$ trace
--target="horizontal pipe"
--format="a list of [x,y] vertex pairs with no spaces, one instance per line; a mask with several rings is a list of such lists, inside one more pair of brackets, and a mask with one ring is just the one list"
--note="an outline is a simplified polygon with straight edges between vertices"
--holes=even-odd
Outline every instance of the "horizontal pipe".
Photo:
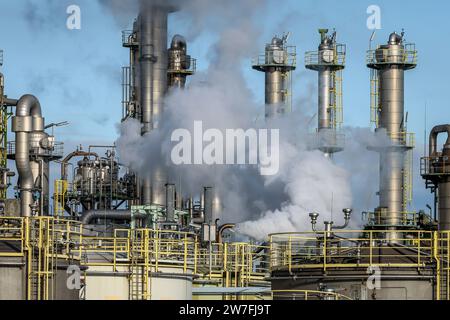
[[131,219],[131,211],[129,210],[90,210],[92,211],[88,211],[84,212],[80,220],[81,223],[85,225],[89,225],[93,220],[101,218],[105,219],[118,220],[125,220],[130,221]]
[[17,106],[19,100],[15,99],[13,99],[5,98],[4,101],[3,100],[5,106]]

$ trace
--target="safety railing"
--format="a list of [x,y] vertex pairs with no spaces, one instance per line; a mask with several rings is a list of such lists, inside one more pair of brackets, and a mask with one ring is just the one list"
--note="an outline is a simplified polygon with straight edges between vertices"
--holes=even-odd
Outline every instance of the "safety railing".
[[253,245],[249,243],[216,243],[211,246],[202,248],[198,244],[195,273],[203,280],[215,281],[222,284],[225,287],[243,287],[255,285],[264,285],[265,279],[270,272],[269,252],[270,246],[265,246]]
[[435,176],[450,175],[450,158],[446,156],[439,155],[432,157],[422,157],[420,161],[420,171],[421,175],[426,176]]
[[393,64],[397,64],[404,65],[414,67],[417,63],[417,51],[415,48],[415,44],[407,44],[402,48],[396,47],[390,48],[379,46],[378,49],[372,50],[367,51],[366,61],[369,66],[374,65]]
[[186,272],[194,269],[196,240],[195,235],[188,233],[173,231],[141,229],[132,230],[128,229],[116,229],[113,237],[83,237],[81,248],[84,257],[88,257],[85,263],[88,266],[110,266],[116,268],[117,265],[130,265],[134,263],[141,265],[146,263],[153,267],[152,271],[157,272],[162,268],[179,268]]
[[[59,159],[63,157],[64,155],[64,143],[62,142],[55,142],[52,148],[47,149],[39,148],[30,148],[30,155],[33,156],[38,156],[49,157],[55,159]],[[15,141],[9,141],[8,144],[8,154],[11,155],[15,155],[15,151],[16,145]]]
[[275,300],[352,300],[350,297],[334,292],[321,291],[307,290],[273,290],[272,293],[272,299]]
[[295,46],[283,46],[282,50],[275,51],[269,50],[264,53],[257,56],[252,59],[252,66],[260,68],[269,67],[282,67],[295,68],[297,64],[297,55]]
[[24,255],[24,245],[26,238],[24,223],[24,219],[20,218],[0,217],[0,257],[15,257]]
[[[399,212],[400,218],[400,222],[399,226],[412,227],[417,227],[420,217],[420,216],[417,212],[412,211],[408,212]],[[382,221],[386,218],[382,213],[374,212],[363,212],[362,215],[363,221],[365,221],[368,226],[380,226],[378,227],[384,226]]]
[[326,66],[338,68],[342,68],[345,66],[346,58],[346,46],[342,44],[337,44],[334,50],[312,51],[306,52],[305,57],[305,64],[307,68],[323,67]]
[[61,217],[65,214],[66,199],[68,188],[68,184],[67,180],[55,180],[54,185],[53,211],[53,215],[56,217]]
[[132,31],[134,30],[125,30],[123,31],[122,32],[122,43],[124,47],[138,46],[138,42],[137,39],[135,35],[137,35]]
[[116,229],[114,237],[90,237],[84,236],[81,245],[80,250],[83,256],[83,265],[88,266],[112,266],[115,271],[119,265],[128,265],[131,261],[131,240],[129,234],[129,229],[124,232],[118,232]]
[[405,132],[400,132],[398,133],[388,133],[388,136],[393,142],[401,144],[406,146],[407,147],[414,148],[415,146],[415,133]]
[[443,232],[439,232],[436,237],[435,256],[436,261],[437,265],[436,270],[436,296],[437,300],[450,300],[450,231],[445,231]]
[[166,230],[137,229],[132,231],[133,250],[132,254],[138,257],[145,258],[145,255],[151,253],[152,263],[156,272],[161,268],[182,268],[185,273],[194,268],[195,260],[195,250],[196,236],[191,233]]
[[[72,220],[56,219],[49,217],[34,217],[30,218],[16,217],[0,217],[0,256],[22,256],[27,249],[31,249],[35,245],[52,247],[52,252],[53,258],[76,259],[80,258],[79,246],[82,236],[81,223]],[[39,230],[45,230],[45,233],[39,232]]]
[[312,150],[321,150],[325,152],[333,152],[341,150],[345,147],[346,139],[345,134],[342,133],[333,129],[327,129],[319,131],[317,129],[316,132],[309,135],[308,138],[308,148]]
[[187,61],[180,62],[175,64],[174,67],[176,68],[169,68],[167,72],[169,73],[167,74],[186,74],[191,75],[196,73],[197,67],[197,60],[193,58],[192,58]]
[[271,242],[271,271],[284,270],[290,271],[304,269],[319,269],[326,270],[332,268],[366,268],[370,266],[387,267],[403,267],[422,268],[434,262],[433,257],[434,246],[433,241],[433,232],[421,231],[348,231],[336,232],[331,236],[325,232],[286,234],[275,234],[270,236]]

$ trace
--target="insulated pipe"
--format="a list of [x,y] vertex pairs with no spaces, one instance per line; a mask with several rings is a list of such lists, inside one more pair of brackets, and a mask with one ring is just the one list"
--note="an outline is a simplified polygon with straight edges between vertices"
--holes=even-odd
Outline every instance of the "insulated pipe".
[[237,226],[234,224],[227,224],[220,226],[217,234],[218,238],[218,243],[223,243],[223,235],[226,230],[230,230],[235,228]]
[[139,35],[140,51],[139,58],[140,80],[140,106],[141,114],[142,134],[144,135],[152,130],[152,79],[154,58],[153,54],[152,31],[152,16],[150,12],[146,11],[139,16]]
[[[149,9],[142,12],[139,18],[139,35],[140,39],[139,56],[139,100],[141,116],[142,131],[142,135],[146,135],[153,129],[152,118],[152,79],[154,58],[153,54],[152,31],[152,17]],[[140,199],[141,205],[151,205],[151,182],[150,177],[142,177],[141,183],[141,195]]]
[[176,192],[175,190],[176,188],[174,184],[166,184],[166,221],[169,222],[174,222],[175,218],[175,196]]
[[127,210],[104,210],[106,211],[98,210],[91,210],[93,211],[88,211],[84,212],[80,220],[81,224],[87,225],[91,224],[93,220],[98,219],[122,220],[124,220],[131,221],[131,211]]
[[16,115],[12,120],[12,131],[15,132],[16,141],[15,156],[16,167],[19,174],[19,185],[21,204],[21,216],[26,217],[31,217],[31,206],[33,202],[33,198],[34,180],[29,155],[30,142],[29,139],[29,133],[36,131],[40,132],[44,131],[44,120],[42,116],[40,103],[36,97],[31,95],[23,95],[17,103],[16,111]]
[[429,138],[429,155],[430,157],[436,154],[437,152],[437,138],[440,133],[445,133],[445,131],[448,135],[448,136],[446,144],[450,144],[450,124],[446,124],[448,125],[440,125],[436,126],[431,130]]
[[14,99],[5,98],[4,101],[3,100],[5,106],[16,106],[18,102],[18,100]]

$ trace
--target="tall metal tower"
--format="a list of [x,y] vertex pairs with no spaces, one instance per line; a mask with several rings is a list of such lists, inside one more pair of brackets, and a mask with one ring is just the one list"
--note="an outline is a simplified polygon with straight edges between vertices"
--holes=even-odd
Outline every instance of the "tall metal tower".
[[177,88],[184,89],[186,84],[187,77],[193,75],[196,70],[196,60],[192,58],[187,53],[187,45],[186,41],[184,37],[180,35],[175,35],[172,40],[171,45],[168,51],[169,56],[168,77],[168,88]]
[[305,58],[305,65],[308,70],[318,71],[318,126],[317,131],[310,146],[311,149],[318,149],[324,152],[326,156],[330,156],[335,153],[343,150],[344,146],[344,135],[338,132],[343,122],[342,71],[345,67],[346,49],[345,45],[336,43],[336,31],[332,35],[328,35],[328,29],[319,29],[321,40],[318,51],[307,52]]
[[[154,130],[158,130],[164,107],[164,99],[169,87],[177,86],[181,88],[185,85],[187,76],[194,74],[196,63],[187,53],[186,41],[180,36],[175,36],[171,44],[171,48],[167,49],[168,23],[168,15],[178,9],[169,2],[163,2],[142,4],[139,16],[134,23],[133,30],[123,32],[123,46],[130,49],[130,67],[123,67],[123,97],[122,102],[123,112],[122,121],[131,118],[138,119],[142,125],[142,136],[149,134]],[[165,205],[166,189],[166,184],[170,182],[163,168],[159,167],[145,177],[138,177],[137,182],[139,193],[139,205]]]
[[291,90],[292,86],[292,79],[291,74],[296,68],[296,46],[287,46],[287,41],[289,37],[289,33],[281,38],[275,36],[270,43],[266,45],[265,53],[254,58],[252,65],[252,69],[265,73],[265,101],[266,105],[265,116],[267,120],[276,116],[291,112],[292,108]]
[[[390,36],[387,45],[380,45],[377,49],[368,51],[367,60],[367,65],[371,70],[371,98],[372,121],[376,124],[376,132],[383,132],[388,136],[389,144],[370,148],[380,154],[380,172],[379,205],[375,213],[375,224],[391,230],[396,230],[412,224],[411,216],[407,211],[408,204],[411,199],[412,181],[411,169],[412,170],[411,158],[414,145],[414,135],[407,132],[406,120],[404,110],[404,72],[415,68],[417,63],[417,52],[414,44],[404,44],[404,32],[400,35],[394,32]],[[397,235],[392,232],[393,238]]]

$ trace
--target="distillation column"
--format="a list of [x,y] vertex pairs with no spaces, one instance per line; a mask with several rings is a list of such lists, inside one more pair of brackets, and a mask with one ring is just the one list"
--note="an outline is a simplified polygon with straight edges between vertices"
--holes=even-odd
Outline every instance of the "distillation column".
[[[187,54],[187,47],[186,40],[180,35],[175,35],[168,50],[167,45],[168,15],[177,9],[169,3],[157,2],[159,3],[142,3],[140,14],[135,23],[131,33],[124,32],[123,41],[123,46],[130,49],[130,67],[124,68],[124,95],[123,99],[124,115],[123,120],[130,118],[135,118],[140,120],[142,124],[142,135],[150,134],[153,130],[157,130],[159,126],[164,107],[164,99],[169,87],[184,88],[187,76],[194,74],[196,61]],[[135,179],[138,185],[140,205],[165,205],[166,190],[165,186],[169,181],[166,173],[162,165],[155,165],[153,170],[146,177],[142,176]]]
[[305,62],[306,68],[318,72],[318,126],[317,133],[313,137],[313,143],[311,143],[311,149],[318,149],[324,152],[327,157],[337,152],[342,151],[344,142],[343,135],[337,132],[340,128],[343,119],[342,94],[342,71],[345,67],[346,47],[344,45],[336,43],[336,31],[330,36],[327,35],[328,29],[320,29],[321,42],[317,51],[306,53]]
[[[404,71],[416,68],[416,52],[413,44],[404,44],[403,35],[399,35],[394,32],[390,35],[388,45],[381,45],[376,50],[368,52],[368,67],[374,70],[372,81],[376,82],[374,95],[378,98],[376,104],[376,131],[386,134],[389,141],[387,145],[370,148],[380,153],[380,172],[379,205],[375,215],[377,224],[389,230],[395,230],[404,227],[407,208],[407,188],[410,188],[408,179],[410,167],[405,166],[406,153],[414,147],[406,128],[404,109]],[[398,237],[393,232],[390,237]]]
[[296,47],[287,45],[289,34],[281,38],[275,36],[270,43],[266,45],[265,54],[261,55],[254,59],[252,69],[265,73],[265,105],[266,103],[265,117],[267,119],[273,118],[288,113],[292,110],[291,97],[291,74],[296,68]]
[[168,88],[175,88],[184,89],[186,84],[187,77],[193,75],[196,69],[196,60],[191,58],[191,56],[187,54],[187,45],[186,41],[184,37],[180,35],[175,35],[172,40],[171,45],[168,51],[169,56],[168,75]]

